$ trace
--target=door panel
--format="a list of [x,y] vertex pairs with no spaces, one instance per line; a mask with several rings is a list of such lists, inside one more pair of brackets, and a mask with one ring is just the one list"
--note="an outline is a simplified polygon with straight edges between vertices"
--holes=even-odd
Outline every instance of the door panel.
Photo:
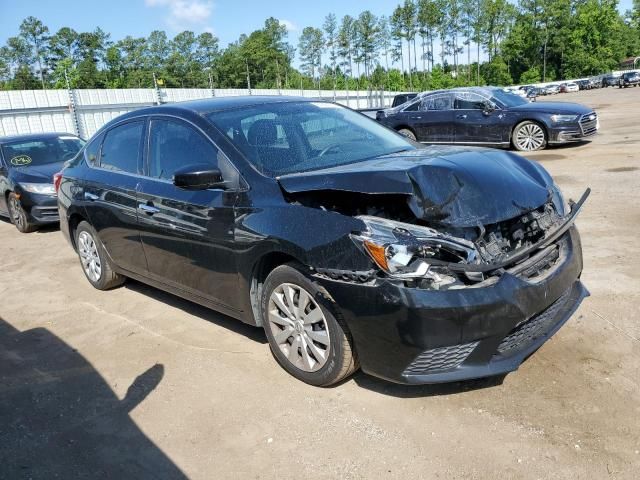
[[209,165],[222,170],[226,181],[232,177],[225,166],[218,166],[218,158],[223,156],[214,144],[192,125],[182,121],[153,118],[150,123],[149,138],[146,154],[146,171],[149,175],[138,185],[138,221],[142,242],[148,265],[149,274],[153,279],[232,308],[240,308],[237,294],[238,280],[235,254],[233,249],[236,191],[210,190],[190,191],[175,187],[171,180],[176,169],[192,165]]
[[454,131],[453,114],[450,94],[438,94],[425,97],[418,112],[413,112],[417,129],[418,140],[424,142],[450,143],[454,141]]
[[139,181],[139,177],[113,172],[107,172],[92,168],[85,178],[81,197],[90,222],[97,232],[99,237],[113,261],[120,268],[141,274],[146,274],[147,266],[138,230],[136,188]]
[[461,92],[456,94],[454,101],[454,109],[455,143],[498,144],[509,141],[509,128],[507,114],[508,112],[501,110],[496,110],[489,112],[485,112],[488,99],[472,92]]
[[142,139],[145,121],[135,121],[116,126],[90,143],[85,150],[85,161],[89,166],[80,194],[81,200],[91,223],[114,263],[120,268],[141,274],[146,274],[147,266],[138,230],[136,189],[140,180]]
[[156,280],[232,307],[237,306],[237,271],[233,247],[234,229],[234,208],[235,193],[209,190],[197,191],[182,190],[165,181],[146,179],[139,184],[138,199],[138,219],[143,248],[148,262],[149,276]]

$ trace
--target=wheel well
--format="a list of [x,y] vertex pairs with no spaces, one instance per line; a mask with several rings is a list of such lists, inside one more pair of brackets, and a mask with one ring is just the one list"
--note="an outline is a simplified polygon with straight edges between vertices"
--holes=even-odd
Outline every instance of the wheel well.
[[411,131],[415,136],[415,130],[411,127],[407,125],[401,125],[394,128],[396,129],[394,130],[398,131],[404,129]]
[[547,142],[549,141],[549,135],[548,130],[545,124],[537,120],[533,119],[524,119],[515,124],[510,133],[510,141],[512,144],[513,140],[513,135],[515,131],[516,128],[523,123],[528,122],[534,123],[540,126],[543,130],[544,131]]
[[251,305],[256,325],[261,327],[262,321],[261,301],[262,293],[262,289],[265,281],[268,276],[276,267],[297,260],[290,255],[280,252],[271,252],[260,258],[256,263],[253,268],[250,287],[250,297]]
[[69,234],[71,243],[75,251],[77,251],[77,248],[75,240],[75,231],[77,227],[80,222],[86,220],[83,216],[77,213],[75,213],[70,216],[68,223],[69,227]]

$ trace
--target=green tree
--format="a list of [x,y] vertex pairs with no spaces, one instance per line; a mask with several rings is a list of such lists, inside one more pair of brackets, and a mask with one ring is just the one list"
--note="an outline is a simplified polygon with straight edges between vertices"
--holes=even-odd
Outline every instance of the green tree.
[[303,71],[309,75],[314,79],[316,78],[316,72],[321,68],[321,56],[324,45],[323,33],[320,29],[312,27],[305,27],[303,30],[299,40],[299,54]]
[[45,89],[44,70],[44,53],[47,46],[49,29],[38,19],[32,16],[28,16],[20,25],[20,35],[29,47],[31,56],[34,62],[38,64],[38,72],[42,88]]

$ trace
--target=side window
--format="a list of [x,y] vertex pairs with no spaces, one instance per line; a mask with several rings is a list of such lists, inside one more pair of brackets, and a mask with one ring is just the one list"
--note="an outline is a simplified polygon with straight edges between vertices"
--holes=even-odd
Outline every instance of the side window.
[[84,151],[84,158],[86,163],[91,166],[95,166],[97,164],[97,160],[101,144],[104,137],[103,135],[99,135],[99,136],[90,141]]
[[461,92],[456,94],[454,104],[454,108],[460,110],[482,110],[485,108],[486,100],[485,98],[475,93],[469,92]]
[[438,111],[449,110],[452,108],[451,101],[451,97],[448,93],[443,95],[435,95],[424,99],[422,105],[422,110]]
[[421,107],[422,102],[418,101],[403,109],[404,112],[417,111],[422,108]]
[[187,124],[178,121],[153,119],[151,123],[149,158],[149,177],[171,181],[175,171],[185,166],[207,164],[216,168],[218,152],[217,148],[199,132]]
[[138,163],[141,140],[143,133],[144,121],[137,121],[118,126],[108,131],[105,136],[100,156],[100,166],[105,169],[135,174],[139,173]]

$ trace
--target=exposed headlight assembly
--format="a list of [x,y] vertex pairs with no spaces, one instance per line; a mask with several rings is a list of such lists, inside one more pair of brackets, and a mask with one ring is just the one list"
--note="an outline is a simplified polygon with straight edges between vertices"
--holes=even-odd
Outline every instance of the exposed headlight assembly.
[[579,115],[567,115],[555,114],[550,117],[553,123],[569,123],[577,121],[579,117]]
[[378,267],[393,278],[402,279],[434,278],[440,269],[432,269],[429,260],[434,259],[451,262],[462,263],[475,263],[477,256],[477,252],[472,242],[441,233],[431,228],[409,224],[372,216],[358,216],[357,218],[365,223],[367,229],[357,234],[352,234],[351,238],[363,251],[369,255]]
[[21,188],[26,191],[32,193],[36,194],[49,195],[55,195],[55,190],[53,184],[41,183],[20,183]]

